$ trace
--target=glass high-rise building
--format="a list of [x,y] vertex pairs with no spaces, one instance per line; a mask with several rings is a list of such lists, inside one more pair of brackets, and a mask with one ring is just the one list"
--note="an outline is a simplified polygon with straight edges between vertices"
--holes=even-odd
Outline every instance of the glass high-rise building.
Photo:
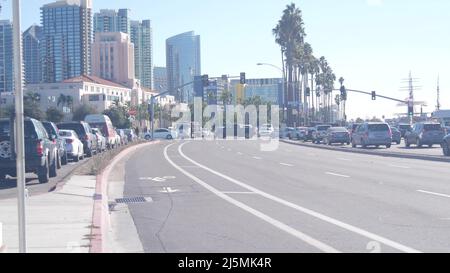
[[131,21],[131,28],[130,33],[131,41],[134,45],[135,53],[135,75],[138,80],[139,78],[141,82],[141,86],[151,89],[153,89],[154,85],[153,80],[153,42],[151,20],[143,20],[142,22],[138,21]]
[[25,80],[25,84],[36,84],[42,82],[42,74],[41,51],[40,53],[42,38],[42,27],[35,25],[31,25],[23,34],[23,57]]
[[41,20],[43,28],[43,40],[42,45],[43,63],[43,81],[51,83],[56,82],[60,82],[66,79],[73,78],[82,75],[90,75],[91,66],[90,62],[91,56],[91,47],[93,34],[92,19],[92,7],[91,0],[62,0],[45,5],[41,9]]
[[122,32],[128,34],[130,33],[130,20],[129,15],[130,11],[127,9],[120,9],[117,11],[115,10],[103,9],[99,12],[94,14],[93,25],[94,23],[94,33],[103,32]]
[[177,88],[194,81],[194,76],[201,76],[201,66],[200,43],[200,36],[191,31],[177,35],[166,40],[166,63],[167,73],[168,89],[172,91],[172,95],[174,95],[178,101],[185,102],[193,101],[193,84],[181,88]]
[[14,60],[13,51],[13,42],[12,23],[8,20],[1,20],[0,23],[0,92],[14,92],[14,68],[13,64]]
[[154,89],[160,93],[168,91],[167,88],[168,88],[167,83],[167,69],[164,67],[154,67]]

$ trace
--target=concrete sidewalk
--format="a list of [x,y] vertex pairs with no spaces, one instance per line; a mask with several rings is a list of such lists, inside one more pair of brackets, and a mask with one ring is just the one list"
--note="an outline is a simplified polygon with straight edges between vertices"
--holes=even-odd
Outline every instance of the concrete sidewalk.
[[[32,196],[27,199],[27,236],[28,252],[33,253],[89,253],[94,199],[96,183],[96,176],[72,176],[62,188],[54,192],[42,195]],[[6,252],[13,253],[18,252],[18,224],[17,199],[0,200],[0,221],[3,225],[3,242],[6,247]]]

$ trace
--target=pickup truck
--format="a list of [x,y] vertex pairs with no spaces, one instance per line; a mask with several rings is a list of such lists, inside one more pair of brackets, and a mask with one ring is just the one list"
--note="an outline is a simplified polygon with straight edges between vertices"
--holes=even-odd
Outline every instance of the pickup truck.
[[[25,142],[25,169],[26,173],[34,173],[38,175],[39,183],[45,183],[49,182],[50,177],[57,177],[57,144],[50,138],[41,122],[30,118],[25,118],[24,122]],[[17,177],[16,164],[16,160],[14,140],[14,123],[9,119],[0,119],[0,180],[5,179],[7,174],[13,177]]]

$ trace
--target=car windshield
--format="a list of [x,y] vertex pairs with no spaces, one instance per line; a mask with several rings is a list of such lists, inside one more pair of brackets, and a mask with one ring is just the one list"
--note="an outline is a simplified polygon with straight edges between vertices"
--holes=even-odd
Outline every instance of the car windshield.
[[83,128],[82,124],[77,124],[65,123],[67,124],[62,124],[58,125],[59,130],[60,129],[71,130],[75,131],[78,135],[83,136],[85,135],[84,126]]
[[369,127],[369,131],[374,132],[382,132],[389,131],[389,126],[386,124],[369,124],[368,129]]
[[72,137],[72,132],[68,131],[60,130],[59,133],[60,136],[63,137]]
[[429,131],[440,131],[442,130],[442,126],[439,124],[425,124],[424,126],[424,130]]
[[317,129],[319,131],[325,131],[329,129],[330,128],[332,127],[329,125],[324,125],[322,126],[318,126]]
[[[31,121],[25,121],[24,124],[25,138],[30,138],[35,139],[37,136],[33,125]],[[10,137],[10,130],[11,130],[9,121],[0,121],[0,136],[3,137]]]
[[333,128],[328,129],[332,132],[347,132],[347,129],[342,127],[336,127],[334,128]]

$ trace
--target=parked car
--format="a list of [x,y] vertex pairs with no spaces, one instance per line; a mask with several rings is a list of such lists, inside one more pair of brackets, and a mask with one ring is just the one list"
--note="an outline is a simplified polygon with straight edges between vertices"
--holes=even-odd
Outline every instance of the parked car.
[[126,133],[125,134],[125,130],[121,129],[116,129],[117,136],[118,135],[119,135],[121,140],[120,145],[127,145],[128,143],[128,137]]
[[360,123],[353,123],[349,128],[348,130],[350,135],[350,140],[352,140],[353,133],[354,133],[357,128],[362,124]]
[[87,115],[84,121],[88,123],[90,127],[100,129],[103,135],[107,140],[107,145],[108,149],[113,149],[117,146],[118,142],[117,143],[118,140],[116,136],[116,132],[111,121],[109,117],[105,115]]
[[138,137],[132,129],[125,129],[124,132],[128,138],[128,141],[129,143],[137,141]]
[[107,141],[105,137],[102,134],[100,130],[96,128],[92,128],[92,133],[97,136],[98,151],[99,153],[105,151],[106,151],[107,147]]
[[308,128],[306,127],[297,127],[296,130],[297,136],[296,134],[296,139],[299,140],[304,140],[306,137],[308,130]]
[[72,130],[59,130],[59,134],[61,138],[65,139],[66,146],[66,150],[69,158],[75,162],[79,162],[79,160],[83,160],[84,158],[84,147],[82,142],[76,132]]
[[316,129],[316,127],[309,127],[307,130],[306,134],[303,140],[305,142],[312,141],[314,140],[314,136]]
[[401,139],[402,139],[400,130],[399,129],[395,127],[391,127],[392,137],[392,143],[394,143],[398,145],[401,143]]
[[331,125],[318,125],[317,127],[316,125],[316,129],[313,133],[313,143],[320,144],[323,140],[326,135],[328,129],[332,127]]
[[[155,129],[153,135],[153,139],[163,139],[172,140],[173,138],[173,137],[170,130],[168,129]],[[150,131],[149,133],[145,133],[147,134],[143,137],[147,140],[151,140],[152,138],[152,134]]]
[[295,130],[295,128],[291,127],[285,127],[280,130],[279,137],[281,139],[286,139],[284,138],[292,139],[292,135]]
[[348,131],[345,127],[332,127],[328,129],[324,138],[324,142],[329,145],[335,144],[336,143],[345,144],[345,142],[348,146],[350,143],[350,135]]
[[443,154],[446,156],[450,156],[450,134],[446,136],[443,140],[441,146],[443,150]]
[[97,151],[98,147],[96,137],[92,132],[91,128],[89,124],[85,122],[67,122],[65,123],[61,123],[57,125],[60,130],[71,130],[75,131],[82,142],[83,143],[84,153],[85,153],[87,157],[92,157]]
[[405,147],[409,147],[413,144],[418,147],[422,147],[424,145],[428,145],[431,149],[433,145],[441,145],[442,141],[445,136],[444,130],[441,124],[435,123],[419,122],[421,123],[416,123],[413,127],[412,131],[406,133],[405,138]]
[[270,124],[263,124],[259,127],[258,132],[258,137],[274,137],[275,131],[272,125]]
[[66,150],[66,144],[64,139],[59,136],[59,130],[55,123],[51,122],[42,122],[43,125],[46,130],[47,133],[52,141],[56,142],[58,148],[57,153],[57,168],[60,169],[63,165],[67,165],[68,163],[68,158]]
[[[41,122],[30,118],[24,118],[24,124],[25,162],[25,173],[37,173],[39,183],[47,183],[51,177],[57,177],[57,160],[58,148],[57,143],[51,140]],[[0,179],[5,179],[6,175],[9,175],[13,177],[17,177],[16,167],[16,163],[13,140],[14,138],[14,132],[13,125],[9,119],[0,119]]]
[[355,148],[360,145],[364,148],[370,146],[374,146],[378,148],[380,146],[386,146],[387,149],[391,148],[392,142],[392,134],[390,126],[386,123],[364,123],[359,126],[356,130],[353,135],[352,142],[352,147]]
[[412,130],[412,126],[409,124],[399,124],[397,128],[398,128],[398,129],[401,133],[401,138],[404,138],[407,132],[411,132]]

